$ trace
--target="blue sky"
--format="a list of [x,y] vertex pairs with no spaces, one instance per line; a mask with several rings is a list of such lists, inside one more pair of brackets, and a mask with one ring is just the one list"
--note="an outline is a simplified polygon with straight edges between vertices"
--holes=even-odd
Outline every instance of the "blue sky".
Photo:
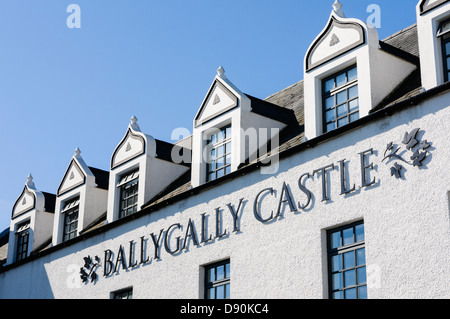
[[[334,0],[307,1],[303,0],[221,0],[159,0],[0,0],[0,177],[0,231],[9,226],[12,206],[24,187],[27,175],[31,172],[38,190],[55,193],[61,181],[76,147],[81,149],[83,158],[89,166],[108,170],[112,152],[125,133],[131,116],[135,115],[142,130],[158,139],[171,141],[171,133],[175,128],[184,127],[192,131],[192,121],[212,81],[219,66],[223,65],[230,80],[244,92],[260,98],[264,98],[303,79],[303,57],[309,45],[325,26]],[[381,10],[380,40],[415,23],[415,6],[418,1],[406,0],[341,0],[346,16],[366,21],[369,15],[366,11],[368,4],[378,4]],[[65,21],[69,15],[66,10],[70,4],[78,4],[81,10],[81,29],[69,29]]]

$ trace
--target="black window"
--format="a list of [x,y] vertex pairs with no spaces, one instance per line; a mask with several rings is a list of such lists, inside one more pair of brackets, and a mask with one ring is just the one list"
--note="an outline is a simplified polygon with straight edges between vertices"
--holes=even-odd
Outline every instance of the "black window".
[[329,280],[329,295],[330,299],[367,299],[366,261],[365,254],[365,242],[364,225],[362,221],[354,224],[328,231],[327,235],[328,243],[328,258]]
[[64,217],[63,242],[67,241],[77,236],[78,223],[79,207],[79,198],[76,198],[65,203],[62,213]]
[[227,260],[222,262],[210,265],[205,268],[205,299],[230,299],[230,262],[231,261]]
[[133,291],[133,289],[131,288],[126,288],[112,293],[111,296],[112,299],[132,299]]
[[323,131],[328,132],[342,126],[359,119],[359,104],[358,91],[357,68],[355,65],[323,80],[322,85],[323,122]]
[[441,39],[442,47],[443,61],[443,65],[444,79],[446,82],[450,80],[450,20],[447,20],[440,24],[438,32],[438,37],[442,38]]
[[16,246],[16,261],[18,261],[22,260],[27,257],[29,241],[29,234],[30,222],[28,221],[19,225],[16,234],[17,245]]
[[211,181],[221,177],[231,172],[231,127],[230,125],[220,129],[217,133],[209,135],[208,142],[208,153],[207,176],[207,181]]
[[139,175],[139,170],[135,170],[122,176],[117,186],[120,192],[120,202],[119,219],[137,212],[138,204],[138,197]]

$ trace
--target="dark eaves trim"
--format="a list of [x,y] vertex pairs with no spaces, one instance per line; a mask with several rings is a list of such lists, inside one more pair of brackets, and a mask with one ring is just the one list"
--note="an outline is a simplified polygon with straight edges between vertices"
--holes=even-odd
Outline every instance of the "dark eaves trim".
[[379,41],[380,47],[382,50],[386,52],[413,64],[417,66],[420,66],[420,58],[412,54],[393,46],[382,41]]
[[[169,199],[154,205],[147,207],[136,213],[93,230],[68,241],[47,249],[34,255],[28,257],[18,262],[0,268],[0,273],[6,272],[10,269],[17,267],[50,254],[98,235],[120,226],[132,220],[138,219],[181,200],[200,193],[206,190],[227,182],[236,178],[253,172],[263,166],[263,163],[259,162],[249,165],[222,178],[207,183],[175,196]],[[280,159],[285,158],[297,153],[314,147],[319,144],[344,134],[347,132],[377,120],[394,114],[416,105],[429,98],[450,90],[450,81],[444,84],[392,105],[388,107],[369,114],[369,115],[347,125],[300,144],[278,154]]]

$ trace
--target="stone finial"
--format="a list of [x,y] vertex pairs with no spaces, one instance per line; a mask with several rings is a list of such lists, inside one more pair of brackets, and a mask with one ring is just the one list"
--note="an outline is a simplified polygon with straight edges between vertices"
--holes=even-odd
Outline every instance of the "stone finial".
[[337,15],[342,18],[345,18],[345,15],[342,9],[343,5],[338,1],[340,0],[335,0],[334,4],[332,5],[333,9],[333,10],[336,14]]
[[137,123],[138,120],[136,116],[132,116],[130,120],[130,126],[136,131],[140,131],[140,128],[138,124]]
[[82,157],[79,155],[81,154],[81,150],[77,147],[74,152],[74,157],[78,158]]
[[225,70],[221,65],[217,70],[217,74],[219,77],[226,78],[225,74]]
[[27,178],[27,180],[26,184],[28,187],[35,188],[35,185],[33,181],[33,176],[30,174],[32,173],[30,173]]

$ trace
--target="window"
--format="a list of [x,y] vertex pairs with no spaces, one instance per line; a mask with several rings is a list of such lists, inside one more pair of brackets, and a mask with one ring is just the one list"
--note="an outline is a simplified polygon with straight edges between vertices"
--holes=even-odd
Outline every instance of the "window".
[[111,295],[111,299],[132,299],[133,290],[132,288],[128,288],[126,289],[120,290],[112,293]]
[[207,177],[207,181],[211,181],[221,177],[231,172],[231,127],[230,125],[221,129],[216,133],[209,136],[207,149],[208,151]]
[[17,243],[16,250],[16,261],[19,261],[24,259],[27,257],[29,240],[29,234],[30,222],[28,221],[24,223],[20,225],[19,224],[16,234]]
[[78,221],[79,205],[80,199],[78,197],[74,199],[65,203],[62,213],[64,217],[63,243],[64,242],[71,239],[77,236]]
[[449,81],[450,79],[450,20],[445,20],[439,27],[439,28],[437,36],[441,38],[442,43],[443,65],[444,78],[445,82]]
[[230,262],[231,261],[227,260],[222,262],[207,266],[205,270],[206,274],[205,283],[205,299],[230,299]]
[[325,133],[359,119],[359,101],[358,94],[357,71],[356,66],[352,66],[324,80],[322,84],[323,121],[323,125]]
[[364,224],[362,222],[329,231],[327,235],[328,243],[328,258],[329,280],[329,294],[331,299],[367,299],[366,261],[365,260],[365,245]]
[[119,219],[137,212],[138,193],[139,177],[139,170],[135,170],[122,176],[117,186],[120,192],[120,202]]

